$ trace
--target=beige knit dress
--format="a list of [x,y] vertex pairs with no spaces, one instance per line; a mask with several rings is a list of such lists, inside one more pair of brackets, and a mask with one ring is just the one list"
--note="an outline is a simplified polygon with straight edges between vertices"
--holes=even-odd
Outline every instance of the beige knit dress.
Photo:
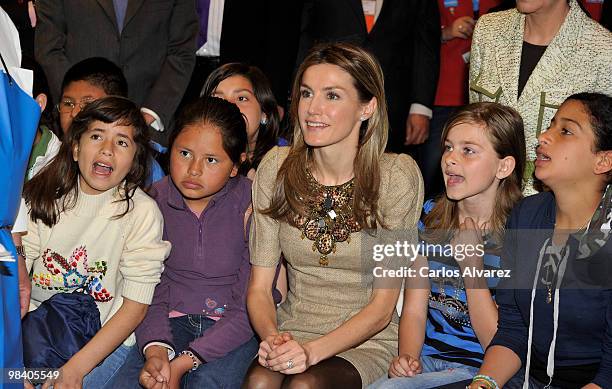
[[[262,214],[260,210],[267,208],[275,188],[278,169],[286,157],[289,148],[276,147],[265,156],[259,166],[253,188],[254,211],[251,233],[251,263],[258,266],[275,267],[282,251],[287,261],[289,289],[287,299],[278,309],[278,322],[280,331],[288,331],[299,341],[308,341],[328,334],[360,311],[370,300],[373,285],[372,270],[377,263],[362,253],[362,232],[352,233],[350,243],[344,242],[338,243],[336,252],[328,256],[330,264],[326,267],[319,266],[319,253],[312,250],[312,241],[301,238],[300,230],[284,222],[279,222]],[[405,155],[386,154],[380,159],[381,181],[379,208],[386,226],[401,235],[402,239],[413,243],[417,242],[417,226],[423,199],[423,185],[420,172],[414,160]],[[364,387],[387,372],[390,361],[397,354],[398,334],[398,316],[394,314],[393,320],[386,328],[363,343],[338,355],[351,363],[359,371]]]

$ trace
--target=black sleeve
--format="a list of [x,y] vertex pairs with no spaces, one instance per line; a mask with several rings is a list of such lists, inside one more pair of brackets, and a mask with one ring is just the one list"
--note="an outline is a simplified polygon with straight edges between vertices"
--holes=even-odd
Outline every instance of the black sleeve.
[[440,66],[440,18],[438,6],[436,1],[428,0],[420,0],[415,2],[414,34],[411,83],[412,89],[410,103],[418,103],[431,108],[434,102],[436,92]]

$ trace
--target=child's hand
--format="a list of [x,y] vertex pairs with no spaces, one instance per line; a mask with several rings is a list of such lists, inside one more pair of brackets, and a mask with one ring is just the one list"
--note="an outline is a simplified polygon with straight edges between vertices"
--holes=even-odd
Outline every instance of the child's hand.
[[172,369],[172,364],[171,367],[171,375],[170,380],[168,384],[168,388],[171,389],[180,389],[180,384],[182,377],[182,375],[179,376],[178,372],[177,372]]
[[[466,268],[477,269],[482,269],[484,265],[481,252],[484,248],[483,238],[482,240],[483,231],[472,218],[468,217],[460,225],[453,238],[451,243],[454,248],[456,253],[455,257],[458,264],[462,271]],[[458,256],[460,252],[463,258],[459,257]]]
[[471,37],[476,22],[472,17],[468,16],[462,16],[464,17],[457,18],[451,25],[444,28],[442,32],[442,37],[445,42],[454,38],[467,39]]
[[80,373],[76,368],[73,368],[69,361],[60,369],[60,373],[58,379],[49,379],[42,384],[42,389],[48,389],[52,387],[55,389],[81,389],[83,381],[84,374]]
[[388,373],[390,378],[405,377],[412,377],[422,372],[422,368],[419,359],[416,359],[406,354],[402,354],[404,355],[397,356],[393,359],[390,365]]
[[274,349],[279,346],[291,340],[293,340],[293,338],[291,334],[287,332],[285,332],[280,334],[276,335],[272,343],[272,349]]
[[179,389],[181,380],[184,375],[193,367],[193,360],[189,356],[185,355],[180,355],[172,360],[170,364],[170,372],[169,389]]
[[31,27],[34,28],[36,27],[37,21],[37,17],[34,5],[34,1],[28,1],[27,6],[28,4],[28,13],[30,21]]
[[140,384],[147,389],[158,389],[167,388],[170,377],[170,363],[168,359],[168,354],[167,349],[161,346],[149,346],[146,351],[146,361],[144,366],[140,373],[139,380]]

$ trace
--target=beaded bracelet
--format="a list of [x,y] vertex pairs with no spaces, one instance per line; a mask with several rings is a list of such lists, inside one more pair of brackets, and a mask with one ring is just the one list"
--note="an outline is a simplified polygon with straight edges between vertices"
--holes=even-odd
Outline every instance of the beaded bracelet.
[[[492,389],[487,385],[489,384],[478,384],[478,385],[476,389]],[[471,387],[472,385],[470,384],[465,387],[465,389],[472,389]]]
[[486,375],[479,374],[475,376],[474,375],[472,382],[473,383],[475,383],[479,381],[485,384],[485,389],[499,389],[499,387],[496,381],[491,377]]
[[194,353],[189,350],[185,350],[180,352],[180,355],[186,355],[192,359],[193,365],[191,369],[191,371],[195,371],[200,365],[201,363]]

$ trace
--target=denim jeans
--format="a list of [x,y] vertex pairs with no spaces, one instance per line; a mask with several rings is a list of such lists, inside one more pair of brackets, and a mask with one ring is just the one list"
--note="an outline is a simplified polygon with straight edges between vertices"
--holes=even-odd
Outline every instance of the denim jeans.
[[[208,388],[231,389],[240,388],[248,368],[257,353],[258,343],[256,339],[252,338],[220,359],[204,363],[195,371],[186,373],[183,377],[181,383],[181,388],[185,389]],[[189,344],[203,335],[205,331],[214,325],[215,321],[201,315],[187,315],[169,319],[173,337],[174,345],[177,353],[188,348]],[[128,356],[125,363],[116,376],[112,383],[113,389],[136,388],[140,389],[139,381],[139,374],[144,365],[144,359],[139,349],[135,347]]]
[[[138,349],[135,346],[131,347],[120,345],[115,351],[105,358],[103,362],[92,370],[83,378],[82,389],[96,389],[111,388],[110,382],[115,376],[124,363],[128,354],[134,349]],[[34,387],[37,389],[42,389],[42,384],[39,384]],[[52,389],[53,385],[49,388]]]
[[105,358],[102,364],[93,369],[90,373],[85,376],[83,380],[83,389],[102,389],[106,387],[108,383],[112,380],[124,363],[130,351],[137,350],[137,346],[127,347],[129,346],[120,345],[115,351]]
[[368,389],[420,389],[437,388],[440,386],[473,378],[478,372],[478,368],[431,357],[422,355],[421,359],[422,369],[422,373],[413,377],[391,378],[383,377],[378,380],[369,386]]

